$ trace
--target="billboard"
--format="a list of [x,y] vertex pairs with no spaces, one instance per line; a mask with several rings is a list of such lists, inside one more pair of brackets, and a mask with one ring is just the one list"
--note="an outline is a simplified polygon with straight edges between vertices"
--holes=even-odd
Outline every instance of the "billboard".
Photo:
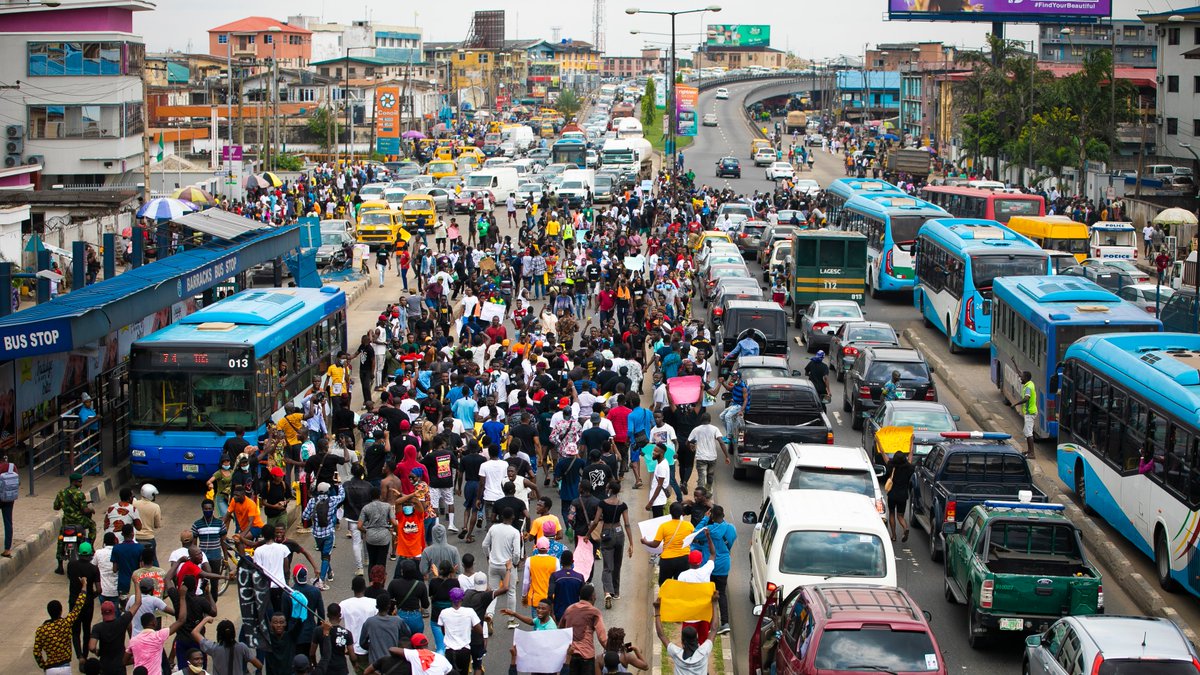
[[698,127],[698,98],[699,92],[696,87],[684,85],[676,85],[675,89],[677,130],[677,136],[696,136]]
[[377,87],[374,113],[375,121],[376,151],[381,154],[388,155],[398,155],[400,150],[400,126],[399,87],[391,86]]
[[710,46],[751,47],[762,47],[769,46],[770,40],[770,25],[735,25],[721,24],[717,25],[709,24],[706,30],[706,44]]
[[964,21],[1071,21],[1088,22],[1110,17],[1112,13],[1112,0],[888,0],[888,10],[890,19]]

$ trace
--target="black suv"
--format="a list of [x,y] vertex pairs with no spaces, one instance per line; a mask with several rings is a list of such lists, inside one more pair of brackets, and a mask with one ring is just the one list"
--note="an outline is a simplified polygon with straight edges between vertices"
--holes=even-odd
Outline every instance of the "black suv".
[[863,347],[846,375],[843,398],[843,411],[852,413],[851,425],[854,430],[861,430],[863,425],[863,413],[874,409],[883,403],[883,386],[889,382],[893,371],[900,371],[901,377],[897,390],[897,400],[914,400],[937,401],[937,393],[932,378],[932,369],[918,351],[910,348],[888,347]]
[[726,157],[719,160],[716,165],[716,178],[724,177],[741,178],[741,169],[739,160],[734,157]]

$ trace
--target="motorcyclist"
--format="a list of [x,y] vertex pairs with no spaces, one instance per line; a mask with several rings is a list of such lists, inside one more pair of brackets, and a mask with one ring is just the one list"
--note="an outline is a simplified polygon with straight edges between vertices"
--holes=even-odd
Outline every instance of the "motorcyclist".
[[[93,543],[97,533],[97,526],[93,518],[95,511],[82,489],[83,475],[77,472],[69,475],[69,485],[56,495],[53,505],[53,509],[62,511],[62,525],[75,525],[87,531],[87,542]],[[60,536],[57,548],[56,554],[57,566],[54,573],[64,575],[63,563],[64,559],[64,544]]]

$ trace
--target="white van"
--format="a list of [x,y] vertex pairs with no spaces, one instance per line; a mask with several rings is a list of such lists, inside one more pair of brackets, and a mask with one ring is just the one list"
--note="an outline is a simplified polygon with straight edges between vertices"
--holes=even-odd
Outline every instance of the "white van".
[[743,514],[743,523],[754,525],[750,545],[750,586],[755,605],[763,604],[773,590],[785,595],[796,587],[819,583],[897,586],[897,576],[894,552],[890,537],[871,500],[865,496],[825,490],[781,490],[773,493],[764,501],[758,513],[751,511]]
[[464,190],[486,189],[491,191],[497,203],[503,203],[509,194],[517,191],[520,181],[517,169],[510,166],[502,166],[479,170],[466,175]]
[[514,125],[502,129],[501,134],[502,141],[511,141],[518,152],[524,152],[530,149],[535,144],[535,136],[532,128],[525,125]]
[[588,189],[594,191],[596,171],[589,168],[587,169],[567,169],[562,174],[563,181],[580,181],[584,183]]
[[878,481],[885,467],[873,465],[862,447],[813,444],[789,443],[778,454],[770,465],[765,466],[762,493],[763,502],[776,490],[828,490],[864,496],[872,500],[879,516],[886,516],[883,494]]

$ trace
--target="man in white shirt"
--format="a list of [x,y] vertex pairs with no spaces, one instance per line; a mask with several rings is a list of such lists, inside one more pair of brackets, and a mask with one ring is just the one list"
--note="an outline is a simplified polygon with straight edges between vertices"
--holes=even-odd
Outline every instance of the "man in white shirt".
[[339,603],[342,613],[342,624],[352,634],[354,641],[354,653],[359,656],[367,656],[367,651],[361,646],[360,635],[362,626],[366,619],[376,614],[376,600],[365,596],[367,581],[364,576],[358,575],[352,581],[352,589],[354,596]]
[[480,476],[482,497],[484,502],[485,523],[490,525],[495,518],[493,511],[494,503],[504,496],[502,486],[507,481],[508,463],[499,458],[498,453],[480,465]]
[[104,547],[96,550],[93,555],[92,562],[100,571],[100,602],[111,601],[115,604],[118,600],[117,579],[117,572],[111,558],[113,546],[117,543],[116,536],[109,532],[104,534]]
[[711,581],[711,577],[715,564],[712,558],[705,562],[702,552],[698,550],[692,550],[689,554],[689,568],[678,575],[677,579],[682,582],[691,583],[706,583]]
[[670,482],[671,472],[671,467],[665,460],[665,451],[663,445],[656,445],[653,450],[652,457],[656,463],[654,471],[649,484],[649,496],[646,506],[652,513],[652,517],[657,518],[664,516],[666,502],[671,488]]
[[654,413],[655,426],[651,428],[649,435],[650,442],[655,443],[662,443],[673,449],[678,449],[678,441],[675,429],[664,421],[664,414],[660,409]]
[[468,673],[471,659],[470,645],[473,631],[482,631],[481,620],[474,609],[462,607],[462,602],[465,592],[462,588],[452,588],[448,594],[452,606],[441,610],[438,617],[437,624],[442,627],[446,657],[459,673]]
[[[521,533],[512,525],[514,514],[507,507],[501,515],[501,521],[492,525],[482,543],[488,559],[488,579],[490,588],[499,588],[507,583],[506,599],[512,611],[518,611],[516,604],[516,583],[510,577],[522,553]],[[498,605],[498,596],[490,603],[486,615],[494,615]]]
[[689,443],[695,452],[694,466],[698,476],[698,484],[704,487],[711,492],[715,474],[715,468],[718,446],[725,456],[726,465],[731,463],[728,450],[722,440],[723,432],[717,427],[711,424],[711,415],[706,412],[701,415],[701,424],[692,430],[688,438]]
[[[287,557],[291,554],[290,549],[284,544],[275,541],[275,527],[269,523],[262,527],[262,536],[268,543],[259,546],[254,550],[253,558],[256,563],[274,579],[286,581],[284,568]],[[272,585],[277,588],[283,588],[273,581]]]

